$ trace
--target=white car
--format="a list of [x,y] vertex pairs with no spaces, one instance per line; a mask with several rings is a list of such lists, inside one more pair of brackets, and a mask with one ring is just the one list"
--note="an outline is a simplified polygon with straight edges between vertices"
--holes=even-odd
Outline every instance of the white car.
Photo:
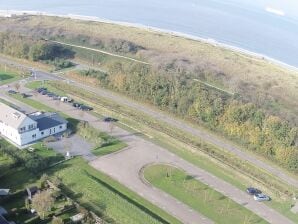
[[262,201],[269,201],[270,199],[270,197],[264,194],[255,194],[254,196],[254,200],[261,202]]

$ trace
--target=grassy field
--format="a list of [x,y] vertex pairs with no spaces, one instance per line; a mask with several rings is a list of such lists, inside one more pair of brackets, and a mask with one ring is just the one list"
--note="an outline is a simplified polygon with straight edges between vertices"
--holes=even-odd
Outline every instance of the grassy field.
[[61,178],[69,193],[73,197],[83,205],[88,208],[90,208],[99,214],[102,213],[113,219],[117,223],[128,223],[126,224],[143,223],[149,224],[152,223],[181,223],[158,208],[121,185],[103,174],[90,167],[86,162],[79,158],[77,158],[56,167],[53,173]]
[[[12,169],[1,170],[0,181],[2,188],[10,188],[12,193],[16,193],[11,200],[3,205],[9,210],[15,208],[24,208],[24,203],[23,192],[26,187],[33,186],[40,186],[40,176],[45,173],[51,177],[58,176],[62,179],[63,185],[63,191],[70,197],[80,203],[81,205],[103,217],[109,223],[125,223],[129,224],[138,223],[166,223],[181,224],[180,222],[162,210],[110,178],[102,173],[94,169],[85,162],[82,158],[78,157],[45,170],[39,171],[34,174],[22,167],[16,166]],[[36,144],[32,146],[36,150],[32,152],[48,159],[58,155],[53,151],[47,149],[40,144]],[[0,167],[12,165],[12,161],[0,155]],[[22,222],[29,218],[26,216],[19,216],[20,220],[14,220]],[[9,143],[2,140],[4,145]]]
[[101,146],[96,148],[92,150],[92,153],[97,156],[101,156],[106,155],[108,154],[117,152],[123,149],[128,145],[122,141],[116,140],[112,142],[110,142],[112,143],[106,146]]
[[10,83],[18,80],[21,79],[21,76],[16,74],[17,73],[9,72],[5,72],[5,70],[1,70],[0,68],[0,85],[8,84]]
[[220,193],[214,190],[190,176],[183,171],[167,165],[152,165],[144,169],[144,178],[154,186],[166,192],[189,206],[212,220],[216,223],[222,224],[239,223],[267,223],[267,222],[251,212]]

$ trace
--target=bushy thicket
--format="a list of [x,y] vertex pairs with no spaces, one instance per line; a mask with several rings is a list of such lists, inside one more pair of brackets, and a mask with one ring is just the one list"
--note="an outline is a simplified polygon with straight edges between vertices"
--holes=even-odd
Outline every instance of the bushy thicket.
[[54,60],[57,58],[71,58],[74,56],[74,52],[69,49],[57,44],[31,38],[23,36],[13,33],[0,33],[0,53],[6,54],[14,57],[28,59],[35,61],[44,60]]
[[43,158],[37,154],[35,153],[29,152],[26,150],[21,150],[9,144],[2,140],[0,142],[0,155],[5,156],[6,156],[12,160],[12,165],[15,166],[22,166],[24,167],[31,172],[36,173],[45,168],[52,163],[52,159],[51,157],[47,158]]
[[211,88],[194,80],[195,75],[187,72],[174,70],[165,72],[160,70],[155,70],[147,66],[132,64],[129,66],[125,66],[119,63],[115,63],[109,66],[109,74],[91,70],[79,73],[83,76],[97,78],[101,85],[124,93],[135,98],[151,103],[159,107],[189,119],[193,120],[234,139],[251,149],[281,164],[288,169],[293,171],[298,172],[298,156],[297,141],[298,131],[297,127],[291,126],[290,123],[278,117],[266,113],[253,104],[248,102],[244,102],[238,95],[232,96]]

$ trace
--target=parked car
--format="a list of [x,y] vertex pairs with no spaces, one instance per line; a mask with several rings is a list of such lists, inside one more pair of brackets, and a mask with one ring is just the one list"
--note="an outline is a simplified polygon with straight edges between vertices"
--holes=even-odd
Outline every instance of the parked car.
[[259,189],[251,187],[248,187],[246,190],[247,193],[251,195],[260,194],[262,193]]
[[56,95],[54,97],[53,95],[53,100],[60,100],[61,97]]
[[264,194],[255,194],[254,196],[254,200],[261,202],[262,201],[270,201],[270,197]]
[[17,92],[13,90],[8,90],[8,93],[11,94],[16,94]]
[[110,117],[106,117],[102,120],[105,122],[117,122],[118,120],[118,119]]
[[48,88],[41,87],[39,88],[38,88],[35,90],[39,93],[43,92],[41,91],[46,91],[47,89]]
[[45,95],[49,92],[47,90],[43,90],[40,92],[42,95]]
[[20,95],[24,98],[28,98],[26,97],[32,96],[25,93],[23,93]]
[[66,97],[62,97],[59,99],[63,102],[67,102],[68,98]]
[[78,108],[81,110],[85,111],[89,111],[93,110],[93,108],[85,105],[82,105]]
[[72,106],[76,108],[80,108],[83,104],[74,102],[72,105]]
[[48,92],[47,95],[48,97],[52,97],[56,94],[49,92]]

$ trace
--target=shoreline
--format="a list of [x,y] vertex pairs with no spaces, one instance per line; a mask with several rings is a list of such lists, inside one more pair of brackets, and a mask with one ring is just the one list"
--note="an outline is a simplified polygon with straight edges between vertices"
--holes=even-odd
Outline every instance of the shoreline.
[[85,21],[90,21],[111,24],[119,25],[129,27],[137,28],[152,32],[162,33],[178,37],[186,38],[192,40],[198,41],[200,42],[209,44],[213,46],[233,51],[242,54],[243,56],[250,57],[250,59],[266,61],[266,62],[280,67],[281,68],[289,70],[293,72],[298,72],[298,67],[293,66],[286,63],[270,57],[259,53],[254,52],[238,47],[220,42],[211,38],[204,38],[180,32],[164,29],[156,27],[148,26],[136,23],[131,23],[127,22],[117,21],[106,19],[94,16],[87,16],[72,14],[66,14],[62,15],[38,11],[14,10],[0,10],[0,17],[4,17],[9,18],[15,16],[27,16],[25,15],[40,16],[60,17],[62,18],[78,20]]

